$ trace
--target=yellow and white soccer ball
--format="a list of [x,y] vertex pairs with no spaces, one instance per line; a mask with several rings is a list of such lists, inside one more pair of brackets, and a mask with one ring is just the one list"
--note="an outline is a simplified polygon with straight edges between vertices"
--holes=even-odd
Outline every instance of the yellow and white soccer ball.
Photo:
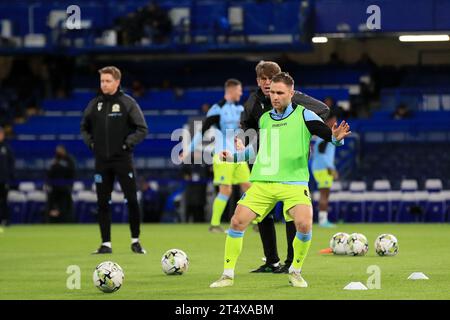
[[347,253],[347,241],[349,237],[348,233],[340,232],[333,235],[330,241],[330,247],[335,255],[346,255]]
[[166,251],[162,257],[161,261],[163,272],[168,275],[181,275],[188,271],[189,263],[189,259],[186,253],[179,249],[171,249]]
[[399,248],[398,241],[396,237],[394,235],[390,234],[382,234],[377,237],[377,238],[374,245],[375,247],[376,253],[381,256],[394,256],[398,254]]
[[363,256],[367,253],[368,249],[368,243],[367,239],[363,234],[357,233],[353,233],[348,236],[346,251],[348,255],[357,256]]
[[105,293],[111,293],[116,291],[120,289],[123,283],[124,278],[124,274],[123,270],[117,263],[110,261],[106,261],[101,263],[96,267],[94,271],[93,276],[94,285],[100,290]]

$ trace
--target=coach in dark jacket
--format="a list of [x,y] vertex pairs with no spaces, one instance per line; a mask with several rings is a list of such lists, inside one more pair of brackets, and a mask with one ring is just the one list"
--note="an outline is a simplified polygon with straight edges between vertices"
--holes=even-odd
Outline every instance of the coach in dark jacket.
[[8,225],[10,221],[9,212],[7,205],[7,197],[10,185],[14,182],[14,156],[12,151],[9,145],[5,141],[5,135],[4,131],[2,127],[0,127],[0,221],[2,225]]
[[146,137],[148,129],[144,116],[137,102],[131,97],[123,93],[120,89],[121,72],[118,68],[111,66],[100,69],[101,93],[90,102],[85,110],[81,124],[81,132],[84,142],[93,150],[95,157],[95,179],[98,202],[98,214],[103,244],[93,253],[112,253],[111,240],[111,216],[109,210],[109,205],[115,177],[117,177],[127,201],[132,241],[131,248],[133,252],[143,254],[147,253],[141,246],[139,241],[140,227],[140,212],[137,197],[137,188],[132,153],[134,147]]
[[[244,111],[241,115],[241,129],[245,131],[251,129],[258,130],[258,126],[259,120],[262,114],[273,109],[269,95],[271,80],[274,75],[281,72],[281,69],[277,63],[270,61],[260,61],[256,67],[257,82],[259,89],[255,92],[251,93],[248,99],[244,104]],[[258,226],[266,259],[266,263],[251,272],[261,272],[288,273],[288,271],[293,259],[293,252],[292,243],[296,234],[296,229],[293,222],[286,222],[287,249],[287,257],[284,265],[281,265],[277,249],[275,228],[273,214],[269,214]],[[292,99],[293,104],[301,105],[317,114],[323,119],[327,118],[330,111],[327,105],[309,96],[296,90]]]

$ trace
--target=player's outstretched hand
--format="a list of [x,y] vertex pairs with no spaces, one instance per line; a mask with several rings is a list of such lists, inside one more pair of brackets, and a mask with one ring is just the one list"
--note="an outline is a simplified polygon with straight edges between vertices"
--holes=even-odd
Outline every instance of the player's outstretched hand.
[[219,155],[220,160],[223,161],[231,162],[233,161],[233,157],[231,153],[227,150],[224,150],[220,152]]
[[342,121],[338,127],[336,122],[335,124],[334,122],[332,129],[332,133],[338,142],[339,141],[351,134],[350,127],[345,121]]

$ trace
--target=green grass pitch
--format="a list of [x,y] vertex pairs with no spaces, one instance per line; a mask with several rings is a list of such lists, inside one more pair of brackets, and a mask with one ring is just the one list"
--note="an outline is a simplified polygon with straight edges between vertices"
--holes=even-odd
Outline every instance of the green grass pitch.
[[[289,287],[286,274],[252,274],[248,271],[262,264],[262,248],[258,234],[250,229],[246,231],[243,251],[238,261],[234,286],[229,288],[210,289],[208,285],[221,275],[225,235],[208,233],[206,224],[144,224],[142,228],[141,240],[149,254],[137,255],[131,252],[128,225],[112,225],[113,255],[90,255],[100,245],[98,225],[49,225],[13,226],[0,233],[0,299],[167,299],[171,300],[244,299],[450,299],[450,224],[354,224],[340,225],[335,229],[321,229],[314,225],[312,246],[304,266],[303,274],[310,286],[305,289]],[[369,241],[369,253],[363,257],[320,255],[319,250],[328,246],[329,239],[337,231],[364,233]],[[107,260],[115,261],[124,268],[125,278],[122,288],[114,294],[104,294],[94,287],[92,280],[93,270],[97,264]],[[160,260],[163,253],[172,247],[184,250],[190,258],[190,267],[187,273],[181,276],[166,276],[161,269]],[[382,233],[391,233],[398,237],[400,249],[397,257],[378,257],[372,247],[376,237]],[[343,289],[348,282],[359,281],[365,284],[370,276],[366,268],[375,264],[381,269],[381,288],[364,291],[348,291]],[[66,285],[69,276],[66,272],[69,265],[78,265],[81,271],[81,289],[69,290]],[[278,245],[281,258],[285,259],[286,245],[284,225],[280,223],[277,227]],[[417,271],[423,272],[431,279],[414,281],[406,279],[410,274]]]

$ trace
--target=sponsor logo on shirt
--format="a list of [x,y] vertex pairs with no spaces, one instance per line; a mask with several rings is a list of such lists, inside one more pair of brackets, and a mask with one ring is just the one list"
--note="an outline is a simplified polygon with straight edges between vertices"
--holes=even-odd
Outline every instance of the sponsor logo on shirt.
[[273,124],[272,127],[277,127],[286,126],[287,125],[287,121],[286,123],[281,123]]

